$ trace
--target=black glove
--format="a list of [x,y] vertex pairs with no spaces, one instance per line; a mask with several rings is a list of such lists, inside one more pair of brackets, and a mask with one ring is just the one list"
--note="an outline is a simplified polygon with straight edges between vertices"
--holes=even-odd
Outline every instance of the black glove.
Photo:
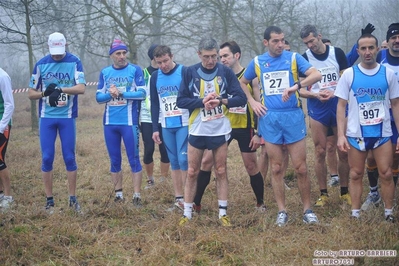
[[370,23],[368,23],[365,28],[361,30],[361,33],[362,35],[367,34],[371,34],[375,29],[374,25],[373,25]]
[[58,105],[58,101],[59,97],[62,92],[63,91],[59,88],[58,88],[54,90],[49,97],[49,103],[51,107],[56,107]]
[[47,86],[45,91],[43,93],[42,91],[42,96],[45,97],[46,97],[52,94],[56,88],[58,86],[54,83],[52,83]]

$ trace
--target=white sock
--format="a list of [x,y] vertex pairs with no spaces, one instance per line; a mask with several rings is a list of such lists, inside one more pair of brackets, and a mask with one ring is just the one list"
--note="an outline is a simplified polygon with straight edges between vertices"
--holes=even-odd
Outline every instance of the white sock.
[[378,185],[374,187],[370,187],[370,193],[373,194],[379,194],[378,191]]
[[192,218],[192,213],[193,203],[188,203],[184,202],[184,216],[190,219]]
[[175,196],[175,201],[179,201],[184,202],[184,200],[183,195],[178,195],[180,196]]
[[219,218],[221,218],[223,216],[227,215],[227,200],[218,200],[219,210]]
[[133,198],[141,198],[141,194],[140,193],[136,193],[136,191],[133,196]]
[[121,197],[119,198],[123,199],[123,192],[121,191],[119,191],[115,193],[116,195],[116,197]]

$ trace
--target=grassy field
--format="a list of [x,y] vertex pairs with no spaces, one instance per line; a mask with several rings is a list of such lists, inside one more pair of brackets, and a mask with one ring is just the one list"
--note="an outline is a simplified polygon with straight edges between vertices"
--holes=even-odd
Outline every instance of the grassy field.
[[[186,227],[178,227],[178,221],[182,214],[178,211],[167,211],[174,201],[172,182],[170,178],[162,182],[158,182],[154,188],[141,191],[145,207],[135,210],[130,200],[116,206],[113,201],[114,194],[109,172],[109,161],[103,138],[102,118],[103,108],[95,102],[95,89],[88,88],[85,95],[80,96],[80,110],[77,122],[77,147],[78,179],[77,194],[83,210],[82,216],[69,211],[66,175],[58,140],[54,171],[54,192],[56,211],[51,217],[44,212],[45,196],[41,176],[41,157],[37,133],[31,132],[29,108],[30,104],[26,93],[15,94],[16,109],[14,115],[14,122],[6,160],[12,175],[12,192],[15,199],[14,207],[6,213],[0,213],[0,265],[240,265],[312,265],[313,259],[322,258],[331,258],[332,254],[341,250],[365,251],[370,250],[399,250],[399,228],[397,224],[387,224],[383,218],[383,206],[364,214],[361,221],[354,221],[349,218],[350,208],[339,201],[339,188],[329,189],[331,202],[328,206],[315,210],[321,224],[310,226],[302,223],[302,207],[295,179],[289,181],[290,190],[286,191],[286,203],[290,221],[286,227],[280,228],[275,225],[277,210],[271,187],[267,185],[265,189],[265,198],[268,209],[266,213],[255,212],[255,199],[236,142],[229,147],[228,170],[230,185],[229,208],[228,212],[233,224],[233,228],[223,228],[218,223],[217,197],[213,181],[204,194],[202,211]],[[399,257],[371,257],[361,252],[358,257],[344,256],[336,258],[352,260],[340,261],[348,265],[399,265]],[[312,182],[312,200],[316,200],[319,194],[313,167],[313,145],[309,136],[307,140],[308,169]],[[132,184],[126,157],[124,153],[123,169],[124,175],[124,196],[130,199],[132,195]],[[159,177],[159,156],[156,151],[156,177]],[[366,196],[368,183],[365,178],[363,198]],[[329,261],[338,264],[339,260]]]

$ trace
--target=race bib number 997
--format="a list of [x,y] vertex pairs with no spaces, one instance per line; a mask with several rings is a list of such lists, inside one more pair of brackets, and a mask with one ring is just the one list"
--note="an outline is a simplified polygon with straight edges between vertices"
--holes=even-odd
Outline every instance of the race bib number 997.
[[365,126],[370,125],[374,125],[382,123],[383,119],[385,116],[385,110],[382,102],[380,101],[373,101],[375,102],[371,102],[361,103],[359,105],[359,115],[360,125]]

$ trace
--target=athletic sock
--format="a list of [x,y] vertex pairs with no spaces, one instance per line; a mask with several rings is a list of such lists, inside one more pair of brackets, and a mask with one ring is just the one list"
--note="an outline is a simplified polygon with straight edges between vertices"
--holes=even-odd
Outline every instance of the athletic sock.
[[53,196],[49,197],[46,197],[46,205],[48,206],[51,205],[49,206],[54,206],[54,200]]
[[141,194],[140,193],[136,193],[136,191],[133,196],[133,198],[141,198]]
[[340,191],[341,196],[346,194],[350,191],[348,191],[348,187],[342,187],[341,186]]
[[333,179],[339,180],[339,178],[338,174],[333,174],[335,175],[331,175],[329,176]]
[[183,195],[178,195],[180,196],[175,196],[175,201],[183,201]]
[[260,172],[258,172],[258,173],[252,176],[250,176],[250,183],[257,200],[257,204],[263,204],[264,202],[264,181],[262,176]]
[[393,179],[395,187],[396,187],[398,180],[399,170],[393,170]]
[[372,187],[377,187],[378,185],[378,169],[377,167],[373,167],[371,168],[368,166],[366,166],[367,174],[369,182],[370,189]]
[[223,216],[227,215],[227,200],[218,200],[219,208],[219,218],[221,218]]
[[192,213],[193,203],[188,203],[184,202],[184,216],[190,219],[192,218]]
[[115,190],[115,196],[120,198],[123,199],[123,193],[122,189],[117,189],[119,190]]
[[374,194],[378,194],[378,185],[377,185],[373,187],[370,186],[370,193]]
[[200,206],[201,204],[202,197],[208,184],[209,184],[211,176],[211,171],[206,171],[200,170],[200,171],[197,178],[197,187],[196,194],[194,198],[194,203],[197,205],[195,206]]

